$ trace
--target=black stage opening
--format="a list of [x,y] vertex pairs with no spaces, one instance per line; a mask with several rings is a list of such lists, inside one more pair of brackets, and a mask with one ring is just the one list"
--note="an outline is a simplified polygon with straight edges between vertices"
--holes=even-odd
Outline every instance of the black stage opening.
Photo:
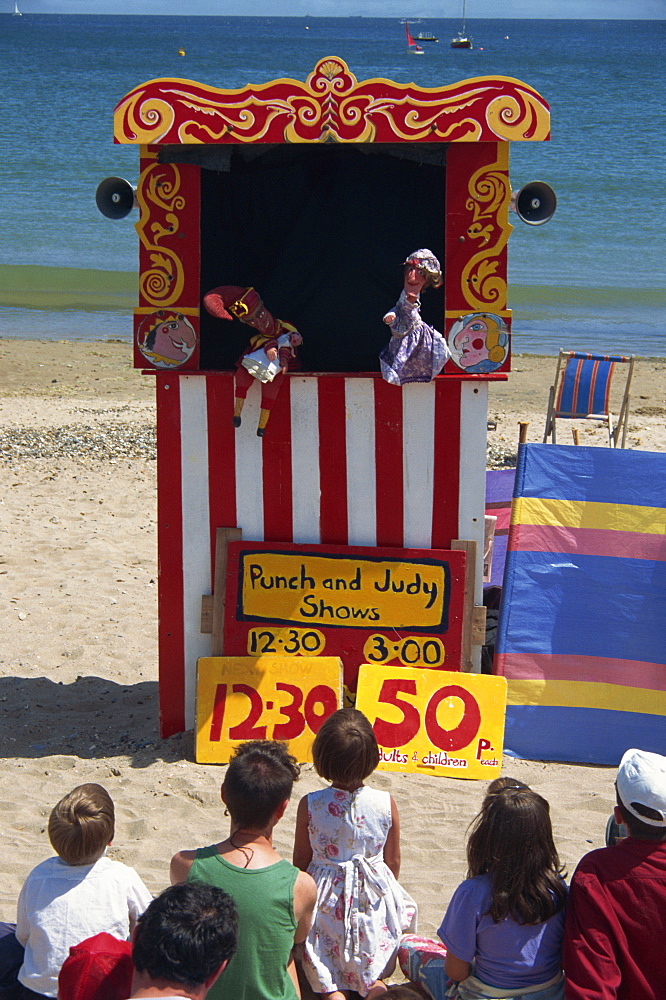
[[[402,288],[403,262],[409,252],[428,246],[443,263],[445,220],[445,145],[422,146],[331,144],[210,148],[172,147],[174,160],[197,156],[202,168],[201,295],[218,285],[255,286],[271,313],[295,325],[304,337],[299,355],[304,372],[378,372],[378,353],[390,335],[381,317],[393,306]],[[248,341],[248,330],[236,320],[226,323],[201,310],[201,369],[231,369]],[[444,320],[443,290],[427,289],[422,297],[422,317],[441,331]]]

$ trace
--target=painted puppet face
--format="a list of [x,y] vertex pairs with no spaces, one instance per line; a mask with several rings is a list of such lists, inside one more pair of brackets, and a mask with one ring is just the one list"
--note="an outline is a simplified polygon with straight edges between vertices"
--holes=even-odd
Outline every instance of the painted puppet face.
[[489,358],[489,354],[486,339],[489,329],[487,322],[476,315],[466,323],[454,338],[454,347],[461,353],[458,362],[459,366],[465,368],[471,367]]
[[416,266],[412,264],[408,264],[405,268],[404,289],[407,294],[418,295],[424,286],[427,279],[425,274]]
[[160,324],[154,328],[151,340],[151,349],[161,356],[176,360],[184,360],[190,355],[182,348],[190,348],[190,353],[195,344],[195,335],[190,325],[183,321],[174,319]]
[[265,307],[260,299],[255,307],[242,319],[244,323],[251,326],[262,334],[267,335],[273,334],[275,329],[275,321],[273,316]]

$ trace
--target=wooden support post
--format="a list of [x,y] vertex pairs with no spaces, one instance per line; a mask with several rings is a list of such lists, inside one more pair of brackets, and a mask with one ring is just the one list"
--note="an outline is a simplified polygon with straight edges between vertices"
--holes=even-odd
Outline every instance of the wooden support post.
[[[473,668],[472,649],[472,644],[482,644],[485,637],[485,607],[474,606],[476,551],[476,542],[472,540],[453,540],[451,544],[451,550],[462,550],[466,552],[465,590],[464,597],[463,626],[463,635],[461,657],[461,671],[471,672]],[[483,638],[480,638],[481,634],[481,619],[483,619]]]
[[580,444],[579,437],[579,429],[574,427],[572,427],[572,434],[574,445],[578,446]]
[[527,440],[527,430],[530,422],[525,422],[521,421],[519,424],[519,444],[524,444]]
[[[225,611],[227,559],[227,542],[242,540],[242,532],[240,528],[218,527],[216,531],[216,540],[212,606],[212,622],[204,631],[212,630],[212,656],[223,656],[223,638]],[[202,599],[202,633],[205,625],[210,621],[211,601],[205,595]]]

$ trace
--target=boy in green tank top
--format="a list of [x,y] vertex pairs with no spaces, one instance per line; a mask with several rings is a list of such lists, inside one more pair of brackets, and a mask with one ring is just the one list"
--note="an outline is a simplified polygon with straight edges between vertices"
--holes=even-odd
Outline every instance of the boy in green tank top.
[[231,997],[235,1000],[300,1000],[300,991],[292,952],[295,944],[304,941],[310,928],[317,889],[311,877],[280,857],[272,845],[273,830],[287,809],[294,781],[299,777],[299,766],[284,744],[271,741],[252,741],[240,745],[230,763],[221,790],[221,796],[231,818],[229,838],[219,843],[193,851],[180,851],[171,860],[171,881],[204,883],[224,889],[233,898],[238,914],[238,944],[236,953],[226,969],[223,986],[215,984],[209,992],[209,1000],[222,1000]]

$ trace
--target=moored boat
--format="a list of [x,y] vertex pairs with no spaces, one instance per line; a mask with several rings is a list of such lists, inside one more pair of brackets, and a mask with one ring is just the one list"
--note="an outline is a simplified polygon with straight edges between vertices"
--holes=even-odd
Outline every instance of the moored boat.
[[450,44],[451,48],[458,49],[472,49],[472,38],[466,34],[466,0],[463,0],[462,24],[461,29],[456,37],[452,38]]

